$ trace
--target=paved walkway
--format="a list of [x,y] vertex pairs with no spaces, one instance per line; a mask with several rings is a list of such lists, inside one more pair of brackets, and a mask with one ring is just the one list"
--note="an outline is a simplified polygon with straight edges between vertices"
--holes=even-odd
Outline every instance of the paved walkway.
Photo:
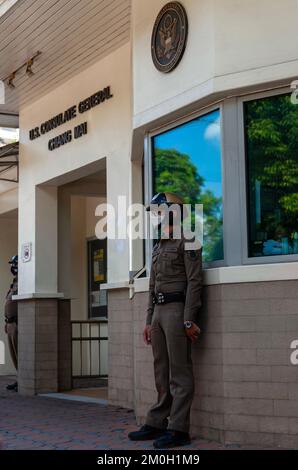
[[[11,379],[0,377],[0,440],[3,450],[100,450],[116,449],[120,450],[141,449],[152,449],[152,443],[133,443],[127,439],[127,432],[136,429],[135,418],[132,411],[116,407],[98,404],[60,400],[52,398],[38,397],[22,397],[15,392],[8,392],[5,388]],[[183,449],[224,449],[226,448],[216,443],[195,439],[190,446],[183,447]]]

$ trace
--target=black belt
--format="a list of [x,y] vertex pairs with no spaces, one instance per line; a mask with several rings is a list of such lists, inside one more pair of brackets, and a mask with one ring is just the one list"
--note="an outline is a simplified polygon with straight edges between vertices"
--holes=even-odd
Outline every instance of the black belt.
[[12,318],[5,317],[5,322],[9,324],[13,323],[17,323],[17,317],[10,317]]
[[174,293],[163,293],[159,292],[154,295],[153,296],[153,304],[162,305],[160,304],[165,304],[173,302],[183,302],[185,301],[185,297],[184,293],[178,292]]

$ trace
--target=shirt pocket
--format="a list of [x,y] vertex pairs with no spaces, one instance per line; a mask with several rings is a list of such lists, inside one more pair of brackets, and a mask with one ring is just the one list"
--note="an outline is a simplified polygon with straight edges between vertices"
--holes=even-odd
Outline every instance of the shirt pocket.
[[169,276],[176,276],[184,273],[184,261],[178,251],[165,251],[161,253],[161,268],[164,274],[168,275]]
[[152,268],[155,274],[156,274],[158,268],[158,264],[159,252],[155,252],[154,254],[153,252],[151,263],[152,261]]

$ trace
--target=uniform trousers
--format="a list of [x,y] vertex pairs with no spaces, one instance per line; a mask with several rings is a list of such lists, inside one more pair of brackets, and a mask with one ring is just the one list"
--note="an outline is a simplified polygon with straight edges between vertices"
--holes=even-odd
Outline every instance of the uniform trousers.
[[155,306],[151,324],[151,340],[154,363],[154,367],[155,383],[158,396],[157,401],[149,410],[146,420],[146,424],[162,429],[167,429],[189,433],[190,421],[190,411],[194,393],[194,383],[193,368],[191,356],[191,340],[186,336],[184,325],[184,303],[180,302],[175,302]]

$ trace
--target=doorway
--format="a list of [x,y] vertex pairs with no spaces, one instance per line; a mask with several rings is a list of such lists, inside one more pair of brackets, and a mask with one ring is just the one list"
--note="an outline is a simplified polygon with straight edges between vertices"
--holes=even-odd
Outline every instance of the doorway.
[[[58,198],[59,202],[59,291],[64,293],[65,297],[69,299],[71,324],[71,348],[72,390],[81,390],[85,394],[90,392],[93,396],[98,392],[101,398],[104,392],[103,388],[107,389],[108,371],[108,309],[106,293],[100,286],[107,281],[107,241],[96,238],[95,229],[98,219],[95,215],[95,211],[98,205],[106,202],[106,172],[104,164],[101,170],[79,179],[67,183],[59,188]],[[88,391],[83,389],[93,389]]]

